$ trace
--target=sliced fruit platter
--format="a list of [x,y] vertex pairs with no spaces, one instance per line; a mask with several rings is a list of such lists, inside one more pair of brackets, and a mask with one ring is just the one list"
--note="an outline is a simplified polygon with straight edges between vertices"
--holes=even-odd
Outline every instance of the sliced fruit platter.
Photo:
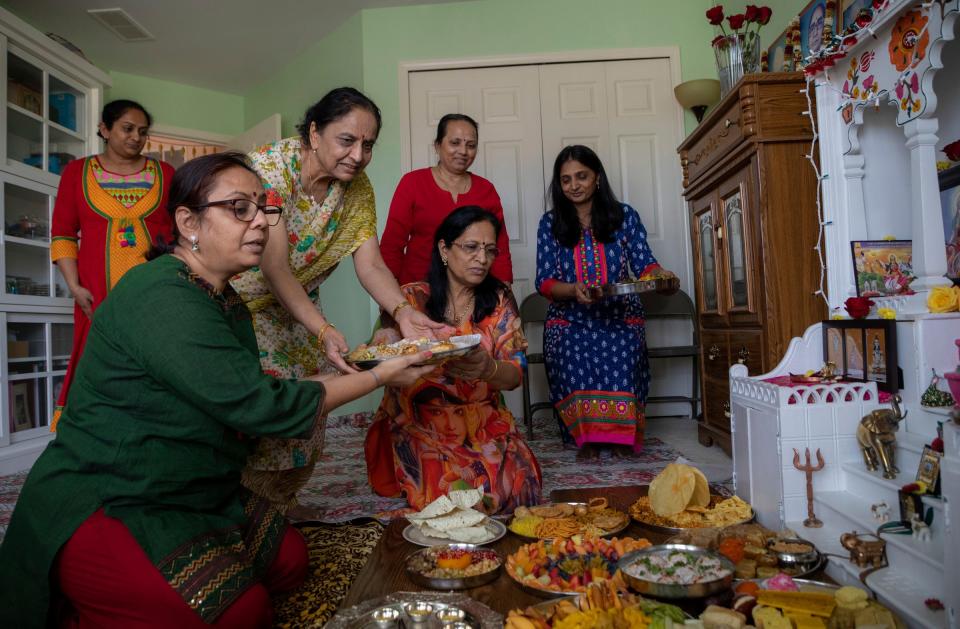
[[681,609],[675,606],[644,599],[636,595],[619,591],[613,581],[598,581],[587,586],[584,593],[555,601],[546,602],[521,610],[513,610],[509,612],[504,625],[506,629],[543,629],[567,627],[615,627],[629,629],[645,629],[649,627],[668,627],[672,622],[681,627],[687,617]]
[[600,537],[616,535],[624,530],[629,524],[629,516],[625,513],[609,507],[606,498],[596,498],[587,503],[550,503],[528,507],[518,507],[508,527],[513,533],[528,539],[547,539],[559,537],[568,537],[579,534],[589,537]]
[[651,546],[649,540],[629,538],[614,539],[590,538],[576,535],[570,538],[559,538],[526,544],[507,557],[506,566],[507,573],[523,588],[540,595],[556,596],[583,592],[591,582],[614,578],[617,572],[617,563],[624,554]]

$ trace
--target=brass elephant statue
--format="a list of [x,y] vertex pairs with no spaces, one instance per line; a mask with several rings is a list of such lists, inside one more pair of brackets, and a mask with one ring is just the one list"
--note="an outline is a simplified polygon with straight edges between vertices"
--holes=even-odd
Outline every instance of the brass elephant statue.
[[895,463],[896,433],[898,429],[900,420],[906,417],[907,412],[901,412],[900,404],[902,400],[899,395],[894,395],[891,401],[892,409],[881,409],[875,410],[862,418],[857,429],[856,435],[867,469],[873,471],[877,470],[879,465],[883,465],[883,478],[892,479],[900,472]]
[[852,532],[841,534],[840,542],[842,546],[850,552],[850,561],[862,568],[871,565],[876,569],[884,564],[886,542],[882,539],[873,534]]

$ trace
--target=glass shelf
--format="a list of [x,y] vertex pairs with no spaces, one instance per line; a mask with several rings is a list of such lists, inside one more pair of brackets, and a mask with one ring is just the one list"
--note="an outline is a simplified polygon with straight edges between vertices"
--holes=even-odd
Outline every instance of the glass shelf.
[[4,244],[6,266],[5,273],[4,292],[9,295],[50,296],[50,275],[49,250],[45,247],[39,247],[32,243],[28,245],[17,242],[5,237]]
[[48,90],[49,109],[48,118],[51,124],[75,135],[82,140],[85,131],[83,127],[85,98],[83,92],[66,83],[55,76],[50,75]]
[[8,105],[7,126],[7,154],[8,160],[26,164],[39,169],[43,167],[43,125],[42,120],[30,116],[18,108]]
[[6,238],[24,244],[35,242],[41,246],[49,246],[49,234],[50,198],[48,194],[22,187],[6,181],[3,186],[3,228]]

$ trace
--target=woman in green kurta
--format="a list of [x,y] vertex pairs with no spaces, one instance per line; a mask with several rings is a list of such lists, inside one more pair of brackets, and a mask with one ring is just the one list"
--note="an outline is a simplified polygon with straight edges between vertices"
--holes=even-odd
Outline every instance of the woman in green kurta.
[[[323,430],[322,418],[327,411],[385,384],[412,382],[432,368],[411,366],[424,355],[387,361],[375,371],[325,379],[279,380],[262,373],[249,312],[227,282],[232,275],[258,263],[268,236],[267,225],[279,219],[281,208],[264,204],[264,189],[241,155],[228,153],[194,159],[177,172],[171,185],[170,208],[175,227],[173,251],[127,273],[98,311],[56,436],[29,473],[0,552],[0,627],[40,627],[57,620],[47,614],[60,589],[78,626],[188,626],[230,618],[229,626],[259,626],[270,613],[235,612],[245,593],[268,579],[289,529],[284,518],[263,499],[257,499],[240,485],[241,471],[259,436],[306,438]],[[137,553],[114,558],[118,582],[100,584],[108,597],[97,610],[88,598],[90,583],[80,583],[67,567],[83,550],[77,537],[95,517],[121,523],[133,539],[162,578],[160,592],[129,594],[120,576]],[[92,559],[101,560],[110,550],[93,545]],[[170,592],[179,595],[170,606]]]

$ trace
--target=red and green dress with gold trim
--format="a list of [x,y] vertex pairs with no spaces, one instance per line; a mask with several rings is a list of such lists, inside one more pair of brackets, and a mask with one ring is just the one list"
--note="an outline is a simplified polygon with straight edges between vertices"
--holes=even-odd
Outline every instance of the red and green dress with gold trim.
[[[544,331],[544,357],[552,401],[562,422],[561,431],[566,441],[572,439],[578,447],[588,443],[632,446],[637,453],[642,449],[645,423],[645,406],[650,380],[645,337],[644,312],[638,295],[609,297],[586,306],[575,301],[552,302],[548,308]],[[554,215],[551,211],[542,217],[538,231],[536,288],[550,299],[552,285],[557,282],[574,283],[581,282],[589,286],[626,281],[631,277],[640,277],[659,267],[647,242],[645,229],[637,212],[624,204],[624,220],[609,242],[598,241],[590,229],[583,229],[579,242],[573,248],[562,245],[553,234]]]
[[[51,260],[55,263],[64,258],[76,258],[80,285],[92,293],[94,310],[99,306],[120,278],[129,270],[145,261],[145,255],[158,236],[170,240],[172,231],[170,216],[166,209],[168,192],[174,169],[169,164],[147,157],[140,172],[126,175],[114,173],[105,169],[96,155],[70,162],[62,174],[54,208],[51,231]],[[75,305],[73,343],[69,364],[50,428],[54,429],[64,406],[77,363],[83,351],[91,320]]]

